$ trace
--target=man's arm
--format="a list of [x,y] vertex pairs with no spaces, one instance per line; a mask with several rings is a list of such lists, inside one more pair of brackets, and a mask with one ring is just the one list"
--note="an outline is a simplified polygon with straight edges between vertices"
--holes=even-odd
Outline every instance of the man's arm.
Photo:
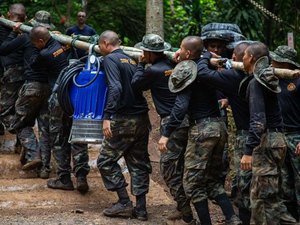
[[166,146],[169,138],[172,132],[178,127],[179,127],[188,111],[189,104],[191,96],[191,85],[190,85],[180,92],[178,94],[176,98],[174,106],[171,111],[170,118],[164,129],[162,129],[162,135],[159,141],[159,150],[162,152],[168,151]]
[[104,59],[103,64],[106,76],[108,88],[107,102],[106,105],[104,112],[104,118],[105,120],[110,119],[112,115],[116,113],[118,104],[119,104],[121,93],[122,95],[122,87],[120,73],[117,63],[111,58],[107,55]]
[[26,44],[27,43],[26,39],[25,34],[18,35],[18,33],[13,31],[8,35],[8,36],[3,42],[0,47],[0,55],[5,56],[13,52],[23,48]]
[[146,68],[148,69],[143,68],[145,67],[145,63],[144,62],[140,62],[137,67],[137,69],[135,73],[131,82],[132,88],[136,91],[145,91],[149,89],[150,89],[152,82],[153,84],[154,79],[154,75],[151,69],[151,67]]
[[248,138],[246,143],[246,147],[244,153],[244,155],[241,160],[241,168],[244,170],[250,170],[252,167],[252,157],[253,149],[259,145],[261,141],[261,137],[264,132],[266,128],[266,120],[265,105],[263,91],[263,86],[254,80],[249,83],[249,99],[250,121],[250,125]]
[[198,69],[197,74],[197,79],[207,83],[214,87],[215,88],[226,93],[232,93],[236,88],[239,84],[239,81],[236,76],[236,72],[232,69],[226,69],[219,71],[215,69],[212,69],[210,65],[210,60],[212,56],[210,52],[205,52],[202,57],[197,66]]

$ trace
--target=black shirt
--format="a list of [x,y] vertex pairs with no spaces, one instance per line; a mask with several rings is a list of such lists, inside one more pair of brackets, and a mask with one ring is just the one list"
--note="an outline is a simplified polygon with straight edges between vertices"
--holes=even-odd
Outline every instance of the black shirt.
[[0,55],[4,57],[1,57],[1,60],[3,67],[7,67],[6,68],[13,65],[23,65],[24,60],[23,59],[23,51],[21,48],[17,49],[12,49],[7,47],[12,38],[10,37],[9,39],[8,35],[12,33],[12,30],[9,28],[4,27],[0,26],[1,29],[0,30],[1,33],[0,38],[2,42],[0,46]]
[[[170,120],[165,130],[162,135],[168,137],[169,137],[172,132],[179,126],[187,113],[188,113],[192,122],[195,121],[210,117],[220,117],[220,112],[219,110],[217,97],[215,89],[200,80],[196,79],[194,82],[178,93],[175,103],[170,116]],[[195,60],[199,67],[200,58],[199,60]]]
[[117,114],[124,115],[136,115],[146,113],[148,112],[148,108],[146,100],[142,94],[143,93],[135,93],[132,88],[131,84],[132,78],[136,70],[136,62],[127,55],[120,49],[118,49],[104,57],[103,66],[105,71],[108,87],[107,103],[104,112],[104,119],[110,119],[113,115]]
[[157,112],[162,118],[169,115],[174,104],[176,96],[177,95],[169,90],[168,83],[169,77],[175,65],[169,59],[165,58],[161,60],[152,64],[152,65],[145,69],[145,63],[139,63],[139,64],[133,78],[131,83],[134,90],[138,92],[144,91],[150,89],[155,107]]
[[272,92],[265,87],[261,84],[254,78],[249,82],[247,90],[247,94],[249,103],[250,117],[250,122],[249,135],[246,144],[245,155],[252,155],[253,149],[259,145],[261,141],[262,134],[268,129],[275,129],[273,128],[282,129],[282,120],[281,113],[278,101],[277,94]]
[[296,79],[283,80],[282,78],[280,81],[281,92],[278,96],[279,102],[281,109],[283,120],[284,128],[291,129],[295,129],[300,131],[300,79],[296,78]]
[[68,64],[67,55],[68,57],[68,51],[69,47],[63,46],[57,41],[51,37],[48,41],[44,49],[40,50],[36,49],[35,48],[33,57],[31,57],[30,62],[30,66],[34,75],[35,79],[38,76],[42,78],[39,78],[45,80],[50,83],[51,87],[53,87],[62,69],[64,69]]
[[249,109],[248,102],[240,98],[238,94],[239,86],[240,82],[245,78],[246,74],[242,71],[231,69],[219,71],[210,69],[209,65],[209,61],[212,55],[208,52],[203,54],[203,56],[198,66],[198,78],[201,82],[206,83],[221,91],[226,95],[229,101],[232,111],[237,130],[249,130]]

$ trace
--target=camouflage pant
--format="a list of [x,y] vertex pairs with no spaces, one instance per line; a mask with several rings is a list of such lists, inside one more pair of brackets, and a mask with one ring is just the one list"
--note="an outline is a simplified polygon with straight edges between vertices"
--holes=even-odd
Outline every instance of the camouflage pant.
[[14,68],[11,68],[6,70],[1,78],[0,101],[0,120],[7,128],[10,127],[12,118],[15,113],[15,104],[18,98],[18,93],[24,82],[23,78],[23,74],[24,72],[22,67],[18,67]]
[[71,129],[72,123],[72,119],[65,114],[59,104],[57,97],[57,93],[52,93],[49,99],[49,105],[50,117],[49,121],[50,125],[49,127],[50,135],[50,145],[53,150],[53,155],[55,159],[57,166],[57,174],[59,177],[63,175],[70,174],[72,170],[71,165],[71,157],[72,155],[73,169],[76,177],[79,171],[85,173],[86,175],[89,173],[90,167],[88,164],[89,158],[87,144],[81,144],[77,143],[71,144],[68,141]]
[[297,144],[300,143],[300,132],[287,132],[285,133],[287,144],[287,152],[284,164],[282,170],[282,182],[283,198],[288,209],[291,214],[299,221],[300,209],[300,158],[294,154],[295,150]]
[[[192,213],[190,205],[190,201],[186,197],[183,187],[183,182],[184,160],[184,156],[186,149],[188,137],[188,117],[183,122],[181,126],[172,133],[167,144],[168,151],[164,153],[161,153],[160,164],[160,170],[166,184],[170,190],[170,192],[174,199],[177,203],[177,209],[185,214],[190,214]],[[169,117],[166,117],[161,120],[161,130],[165,128],[163,127],[167,124]]]
[[97,161],[97,165],[106,188],[111,191],[116,191],[116,190],[127,186],[127,184],[120,167],[117,161],[123,156],[126,162],[131,178],[131,193],[136,196],[148,193],[149,189],[149,175],[151,172],[151,166],[148,151],[148,143],[150,127],[151,127],[148,115],[124,116],[118,116],[111,121],[111,128],[113,135],[113,137],[109,139],[104,139],[101,147],[100,154]]
[[284,162],[286,151],[286,144],[284,134],[279,132],[266,132],[262,137],[261,144],[253,150],[253,160],[251,188],[250,195],[252,211],[252,218],[256,225],[268,225],[289,224],[293,224],[296,222],[287,212],[287,210],[280,197],[281,193],[281,168]]
[[187,196],[194,203],[202,201],[208,198],[214,198],[219,195],[225,193],[220,176],[222,172],[222,159],[224,147],[227,137],[227,133],[225,124],[220,118],[207,118],[190,127],[188,143],[185,155],[184,176],[183,184]]
[[[21,140],[27,140],[29,135],[32,143],[36,142],[36,137],[32,131],[32,127],[34,126],[36,118],[40,118],[40,113],[46,110],[47,112],[47,99],[49,95],[50,90],[49,85],[45,83],[35,82],[25,82],[19,92],[18,98],[15,104],[15,114],[12,120],[12,125],[11,123],[10,129],[15,130],[21,142],[22,146],[24,146],[24,142]],[[26,159],[30,160],[41,157],[41,152],[50,151],[48,141],[43,137],[47,137],[47,134],[44,134],[44,132],[48,132],[48,124],[43,123],[39,125],[39,131],[41,135],[41,139],[39,139],[39,143],[38,147],[32,144],[31,148],[26,148]],[[26,132],[23,131],[25,128]]]
[[243,215],[240,215],[240,218],[243,222],[243,224],[250,224],[250,218],[249,218],[251,213],[250,204],[250,187],[252,176],[252,171],[250,170],[241,170],[240,167],[240,163],[241,159],[244,154],[245,146],[248,136],[248,131],[240,130],[241,131],[237,131],[236,137],[234,145],[234,168],[236,176],[237,188],[237,195],[234,200],[234,201],[236,205],[239,209],[240,213],[243,212],[243,214],[247,213],[247,216],[243,218],[242,219]]

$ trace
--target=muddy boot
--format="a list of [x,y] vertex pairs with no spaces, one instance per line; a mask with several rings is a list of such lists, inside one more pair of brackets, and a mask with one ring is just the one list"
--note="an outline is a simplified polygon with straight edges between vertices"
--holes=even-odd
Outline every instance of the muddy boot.
[[27,171],[35,169],[41,166],[42,164],[42,163],[41,159],[35,159],[31,160],[27,160],[26,164],[24,166],[23,164],[22,170]]
[[45,168],[41,168],[38,172],[38,176],[43,179],[48,179],[50,175],[50,169]]
[[167,220],[178,220],[182,219],[182,212],[181,212],[176,209],[172,211],[171,211],[167,217]]
[[124,204],[120,202],[115,203],[109,208],[104,209],[103,212],[104,215],[110,217],[119,217],[117,216],[124,217],[130,217],[132,216],[133,206],[131,201],[128,202]]
[[62,175],[62,176],[57,178],[48,180],[47,183],[47,187],[50,188],[54,189],[69,190],[74,190],[73,182],[72,182],[70,174],[65,174],[67,175]]
[[84,194],[88,192],[89,188],[89,186],[87,182],[87,172],[85,171],[83,172],[79,171],[77,175],[77,190],[82,194]]
[[146,210],[136,208],[135,206],[132,212],[133,219],[134,218],[135,218],[141,221],[147,221],[148,219],[148,215]]
[[242,221],[235,215],[234,215],[229,219],[231,220],[226,220],[225,223],[225,225],[242,225]]

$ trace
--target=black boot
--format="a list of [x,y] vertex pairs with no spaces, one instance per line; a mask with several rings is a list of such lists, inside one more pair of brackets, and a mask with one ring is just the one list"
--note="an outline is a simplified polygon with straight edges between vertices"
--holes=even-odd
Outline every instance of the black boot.
[[201,225],[212,225],[212,224],[211,220],[208,206],[208,202],[207,199],[202,201],[194,203],[194,206],[198,215]]
[[67,190],[74,190],[73,182],[72,182],[70,174],[66,174],[57,178],[48,180],[47,185],[48,188],[56,189]]
[[133,217],[139,220],[143,221],[147,221],[148,219],[148,215],[146,209],[146,195],[142,194],[143,195],[136,196],[136,207],[134,208],[132,213]]
[[79,170],[77,174],[77,190],[82,194],[84,194],[88,192],[89,188],[89,186],[87,182],[87,173],[88,172]]

